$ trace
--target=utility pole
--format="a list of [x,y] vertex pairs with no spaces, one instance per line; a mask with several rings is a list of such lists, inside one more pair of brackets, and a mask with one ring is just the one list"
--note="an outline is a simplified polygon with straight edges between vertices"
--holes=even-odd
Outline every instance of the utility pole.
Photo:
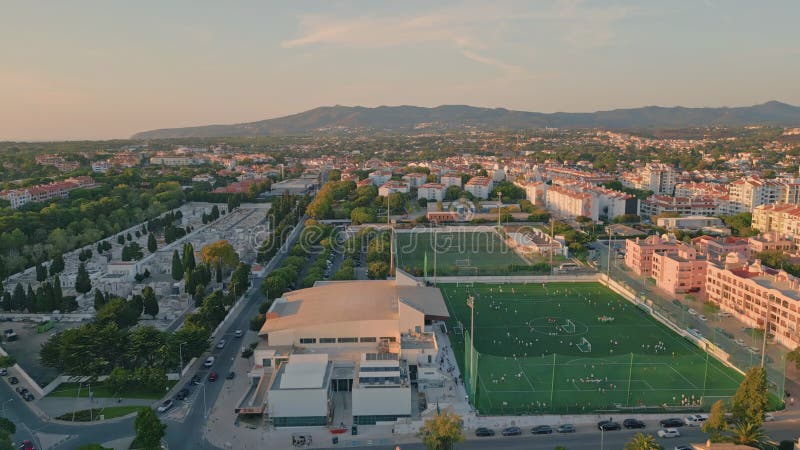
[[612,246],[611,241],[612,235],[612,231],[608,226],[607,228],[608,235],[607,242],[607,247],[608,251],[607,260],[607,278],[611,279],[610,278],[610,270],[611,258]]

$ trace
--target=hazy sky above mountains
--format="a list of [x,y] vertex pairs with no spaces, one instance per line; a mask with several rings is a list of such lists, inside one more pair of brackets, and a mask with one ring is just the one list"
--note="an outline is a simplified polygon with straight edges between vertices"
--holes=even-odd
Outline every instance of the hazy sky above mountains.
[[23,140],[123,138],[146,129],[262,120],[325,105],[418,105],[463,104],[545,112],[598,110],[649,105],[676,106],[744,106],[774,99],[800,105],[800,26],[800,2],[793,0],[761,2],[730,0],[640,1],[521,1],[517,2],[357,1],[74,1],[64,2],[4,1],[0,22],[0,140]]

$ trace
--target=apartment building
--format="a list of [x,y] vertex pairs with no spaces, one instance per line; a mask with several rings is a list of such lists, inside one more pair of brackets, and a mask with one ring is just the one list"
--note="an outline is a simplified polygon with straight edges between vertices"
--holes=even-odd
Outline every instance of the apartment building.
[[626,247],[624,263],[629,268],[635,273],[640,276],[652,276],[653,259],[655,254],[676,251],[677,247],[682,244],[675,239],[674,235],[666,235],[662,236],[654,235],[643,239],[639,238],[626,240]]
[[748,239],[735,237],[715,238],[708,236],[700,236],[691,240],[699,255],[705,256],[707,260],[716,263],[723,263],[729,254],[734,253],[742,255],[745,259],[749,259],[751,255],[750,246]]
[[780,236],[785,236],[792,240],[797,247],[800,242],[800,207],[794,205],[782,203],[771,205],[762,205],[755,208],[753,212],[752,223],[752,227],[762,232],[777,232]]
[[679,243],[672,248],[661,253],[655,252],[652,256],[652,276],[655,280],[658,287],[667,291],[674,295],[692,293],[698,293],[702,299],[705,294],[706,270],[706,260],[702,255],[698,255],[696,249],[683,243]]
[[712,197],[675,197],[667,195],[652,195],[641,202],[641,214],[644,216],[655,216],[670,213],[691,216],[706,216],[718,214],[718,200]]
[[409,193],[410,191],[409,185],[395,180],[390,180],[385,183],[379,187],[377,195],[387,197],[392,194],[397,193]]
[[545,206],[547,201],[547,191],[549,187],[546,183],[539,181],[529,182],[518,185],[526,191],[526,199],[537,206]]
[[392,176],[392,172],[387,170],[379,170],[371,172],[367,178],[371,180],[373,185],[378,186],[382,186],[390,180]]
[[440,181],[446,188],[450,186],[456,186],[460,188],[462,185],[462,181],[460,175],[454,174],[450,174],[446,175],[442,175],[440,178]]
[[728,312],[744,323],[755,328],[768,328],[778,342],[792,350],[800,344],[800,280],[781,270],[772,269],[762,265],[758,259],[750,266],[742,256],[732,255],[721,264],[708,264],[706,284],[707,300],[716,304],[724,311]]
[[728,189],[727,185],[720,183],[690,182],[688,183],[679,183],[675,185],[675,190],[674,195],[677,197],[712,197],[710,198],[725,196],[728,194]]
[[628,194],[583,183],[570,184],[549,186],[546,191],[546,207],[555,214],[571,217],[584,216],[596,221],[603,217],[610,219],[625,214],[639,214],[638,199]]
[[482,199],[488,199],[489,196],[493,188],[493,182],[491,178],[479,176],[474,176],[465,185],[464,189],[477,198]]
[[699,230],[709,228],[720,228],[724,226],[723,222],[720,218],[700,215],[692,215],[684,217],[666,217],[658,218],[656,222],[657,226],[666,228],[669,230],[677,229],[686,230]]
[[738,213],[745,212],[752,212],[757,206],[777,203],[782,201],[786,194],[788,188],[783,182],[776,180],[766,180],[754,177],[746,177],[730,183],[729,194],[731,204],[732,212]]
[[752,254],[768,251],[795,252],[797,247],[792,239],[782,236],[774,230],[760,235],[748,238],[749,247]]
[[656,194],[673,195],[678,175],[673,166],[662,163],[650,163],[635,172],[625,174],[622,178],[622,183],[629,187],[644,190],[649,190]]
[[411,188],[416,188],[421,186],[427,182],[427,175],[424,173],[418,173],[414,172],[416,173],[411,173],[407,174],[402,177],[403,181],[407,183]]
[[8,200],[11,204],[12,209],[16,209],[29,202],[43,202],[59,198],[64,198],[68,197],[70,191],[80,188],[88,188],[96,186],[95,182],[91,177],[85,176],[67,178],[62,181],[54,182],[43,185],[39,185],[23,189],[18,189],[0,192],[0,198]]
[[543,178],[550,180],[558,179],[590,184],[598,185],[616,180],[616,177],[612,175],[585,171],[562,166],[546,166],[541,171]]
[[420,199],[424,198],[430,201],[443,201],[444,195],[446,188],[444,184],[438,183],[426,183],[418,187],[417,194],[417,198]]

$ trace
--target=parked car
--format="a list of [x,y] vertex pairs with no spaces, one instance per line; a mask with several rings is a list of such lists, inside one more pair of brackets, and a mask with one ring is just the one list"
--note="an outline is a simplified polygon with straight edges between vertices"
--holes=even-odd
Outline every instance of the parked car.
[[534,434],[549,434],[553,433],[553,430],[551,426],[547,425],[540,425],[531,429],[531,433]]
[[225,339],[221,339],[216,345],[217,350],[218,349],[222,349],[225,347],[226,341]]
[[192,378],[191,380],[191,384],[194,385],[198,385],[200,384],[202,379],[200,375],[199,374],[195,374]]
[[0,368],[0,376],[7,376],[8,373],[6,368]]
[[215,358],[214,356],[210,356],[208,357],[207,357],[203,365],[206,367],[210,367],[214,364],[215,360]]
[[29,392],[28,392],[23,395],[24,400],[29,401],[29,402],[34,400],[35,398],[33,394]]
[[659,422],[662,427],[665,428],[673,428],[682,427],[684,424],[683,420],[679,418],[667,418],[669,419],[664,419]]
[[698,319],[701,321],[705,321],[703,322],[707,321],[707,317],[704,315],[700,315],[699,317],[698,315]]
[[16,391],[21,397],[23,397],[29,392],[27,388],[18,387],[17,386]]
[[231,380],[235,378],[236,375],[234,371],[230,371],[227,375],[226,378],[227,380]]
[[215,371],[211,371],[208,376],[208,381],[210,382],[214,382],[217,380],[218,376],[218,375]]
[[12,376],[11,378],[10,376],[8,380],[11,385],[14,385],[19,383],[19,381],[17,377]]
[[735,342],[738,345],[744,347],[746,346],[746,342],[744,340],[740,339],[736,339]]
[[766,422],[770,422],[775,420],[775,418],[773,414],[769,412],[765,412],[767,413],[764,413],[764,421]]
[[475,430],[475,435],[478,437],[486,437],[493,436],[495,435],[495,431],[484,427],[480,427]]
[[517,427],[509,427],[502,430],[501,433],[504,436],[517,436],[522,434],[521,428]]
[[174,403],[171,399],[167,399],[169,400],[166,400],[157,407],[157,412],[162,413],[168,411],[174,404]]
[[604,431],[620,430],[621,428],[620,424],[616,422],[609,420],[605,420],[598,422],[597,426],[599,430]]
[[707,416],[699,414],[691,415],[684,418],[685,425],[690,426],[700,426],[707,420]]
[[560,426],[555,430],[559,433],[572,433],[576,432],[576,428],[574,425],[570,424],[564,424]]
[[697,311],[692,308],[689,308],[688,311],[689,314],[695,316],[693,315],[697,315]]
[[33,444],[30,440],[23,440],[18,448],[20,449],[18,450],[35,450],[35,446]]
[[243,336],[243,331],[241,330],[237,330],[234,332],[234,336],[237,338],[242,338]]
[[625,419],[623,422],[623,427],[626,429],[638,429],[645,428],[646,426],[644,422],[640,420],[633,418],[628,418],[630,419]]
[[674,450],[696,450],[690,445],[678,445],[674,447]]
[[178,400],[184,400],[189,396],[190,392],[191,391],[187,388],[183,388],[176,394],[175,398]]
[[662,438],[673,438],[680,437],[680,432],[675,428],[662,428],[657,431],[657,435]]

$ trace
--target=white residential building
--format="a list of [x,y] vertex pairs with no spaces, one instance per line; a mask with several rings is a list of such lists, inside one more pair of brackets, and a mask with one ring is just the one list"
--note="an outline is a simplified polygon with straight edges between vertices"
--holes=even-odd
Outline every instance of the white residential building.
[[378,170],[371,172],[368,176],[369,179],[372,180],[372,184],[376,186],[381,186],[391,180],[392,175],[391,171],[383,170]]
[[470,193],[477,198],[482,199],[488,199],[489,196],[493,188],[493,183],[491,178],[478,176],[472,178],[467,182],[465,186],[465,190]]
[[379,187],[377,195],[387,197],[392,194],[397,193],[406,193],[410,192],[409,185],[398,181],[390,180],[385,183]]
[[442,201],[443,199],[446,188],[443,184],[439,183],[427,183],[419,186],[417,193],[417,198],[420,199],[424,198],[430,201]]
[[442,175],[440,178],[440,182],[446,187],[453,186],[461,187],[462,183],[460,175],[454,174],[450,174],[446,175]]

